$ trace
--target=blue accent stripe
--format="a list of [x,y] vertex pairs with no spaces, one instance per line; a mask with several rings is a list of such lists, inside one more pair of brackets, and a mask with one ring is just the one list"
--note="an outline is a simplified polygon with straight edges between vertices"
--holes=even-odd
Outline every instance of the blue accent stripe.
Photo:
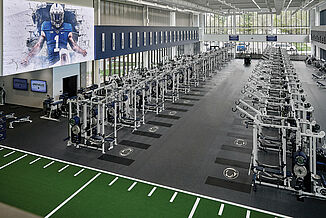
[[[199,27],[180,27],[138,26],[95,26],[95,60],[103,59],[113,57],[135,53],[140,52],[165,48],[199,42]],[[112,40],[113,32],[115,35],[115,51],[113,48]],[[122,49],[121,43],[122,33],[124,33],[124,48]],[[150,32],[152,32],[152,43],[150,43]],[[146,35],[146,45],[144,45],[144,39],[145,41],[144,32]],[[132,45],[130,48],[130,38],[132,39]],[[103,45],[103,36],[105,37],[104,42],[105,45]],[[176,38],[174,41],[174,33]],[[133,35],[130,37],[130,33]],[[137,38],[139,35],[139,39]]]

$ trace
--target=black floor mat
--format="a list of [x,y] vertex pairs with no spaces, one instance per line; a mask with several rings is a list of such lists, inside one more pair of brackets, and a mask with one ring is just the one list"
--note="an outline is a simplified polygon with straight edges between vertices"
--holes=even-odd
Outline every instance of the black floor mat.
[[173,103],[174,105],[187,106],[194,106],[194,104],[186,103]]
[[171,115],[159,114],[157,115],[156,116],[156,117],[170,119],[175,119],[173,120],[179,119],[182,117]]
[[176,111],[181,112],[186,112],[189,110],[185,109],[171,107],[167,107],[169,108],[166,108],[166,110]]
[[103,155],[98,158],[98,159],[111,162],[127,166],[131,165],[134,161],[134,160],[122,157],[115,156],[107,154],[103,154]]
[[160,138],[162,135],[154,133],[142,131],[140,131],[137,130],[132,133],[133,134],[143,136],[155,138]]
[[195,98],[181,97],[181,99],[186,100],[196,101],[200,101],[200,99]]
[[148,121],[145,123],[152,125],[166,127],[172,127],[173,125],[173,124],[161,122],[155,121]]
[[189,96],[193,96],[202,97],[206,95],[202,94],[196,94],[190,93],[185,95]]
[[143,149],[147,149],[152,145],[137,142],[133,141],[126,140],[123,140],[117,144],[133,147]]
[[227,145],[222,145],[221,149],[229,151],[237,152],[241,153],[250,154],[252,150],[244,147],[239,147]]
[[205,183],[206,184],[220,187],[237,191],[246,193],[250,193],[251,191],[251,184],[240,183],[235,181],[229,180],[220,179],[215,177],[208,176]]
[[216,158],[215,163],[229,166],[237,167],[247,169],[249,169],[249,163],[240,161],[227,159],[223,158]]

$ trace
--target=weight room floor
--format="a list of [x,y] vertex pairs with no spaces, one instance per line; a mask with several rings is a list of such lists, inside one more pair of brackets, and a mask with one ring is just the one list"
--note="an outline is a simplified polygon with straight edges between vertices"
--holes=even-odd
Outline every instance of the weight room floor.
[[[265,210],[296,217],[317,217],[326,210],[322,201],[309,199],[299,203],[291,193],[270,188],[258,186],[257,193],[250,190],[251,177],[247,175],[249,167],[252,129],[246,129],[239,116],[231,111],[243,85],[257,62],[253,61],[252,65],[247,68],[242,65],[243,60],[234,60],[219,72],[213,78],[177,102],[182,104],[167,104],[167,110],[161,114],[167,115],[158,117],[154,114],[147,115],[146,120],[159,122],[154,124],[160,128],[155,134],[149,134],[148,131],[152,124],[143,125],[136,134],[131,134],[131,129],[124,129],[119,132],[119,139],[120,145],[98,160],[103,155],[98,151],[81,149],[67,148],[63,139],[67,137],[67,123],[64,119],[59,123],[39,119],[40,111],[32,108],[12,106],[5,106],[0,109],[6,112],[14,112],[18,115],[30,115],[34,123],[28,124],[14,124],[15,128],[7,131],[7,139],[2,144],[16,148],[104,170],[163,185],[209,196]],[[312,68],[307,68],[303,62],[294,62],[296,68],[299,73],[309,100],[315,106],[316,118],[325,130],[326,124],[326,109],[322,106],[326,99],[325,90],[319,89],[311,79]],[[229,167],[239,170],[239,177],[230,181],[223,176],[223,171]],[[122,149],[130,147],[134,150],[128,157],[122,157],[118,154]],[[247,145],[240,147],[234,144],[235,139],[244,139]],[[170,111],[176,111],[176,115],[169,115]]]

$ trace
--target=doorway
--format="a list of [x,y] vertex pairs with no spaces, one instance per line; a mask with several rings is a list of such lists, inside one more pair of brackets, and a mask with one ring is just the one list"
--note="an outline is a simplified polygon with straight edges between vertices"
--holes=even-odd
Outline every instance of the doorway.
[[77,95],[77,82],[78,76],[76,76],[78,75],[74,76],[63,78],[63,93],[67,93],[68,95],[68,97],[72,97]]

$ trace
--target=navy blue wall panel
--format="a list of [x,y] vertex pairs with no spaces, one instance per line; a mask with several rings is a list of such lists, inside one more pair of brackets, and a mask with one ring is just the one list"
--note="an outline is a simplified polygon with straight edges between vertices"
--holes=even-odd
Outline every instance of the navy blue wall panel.
[[[183,45],[198,42],[199,40],[199,28],[195,27],[180,27],[138,26],[95,26],[95,58],[96,60],[130,54],[134,53],[171,47],[179,45]],[[113,41],[115,41],[115,46],[113,46]],[[124,46],[122,46],[122,42],[124,42]]]

